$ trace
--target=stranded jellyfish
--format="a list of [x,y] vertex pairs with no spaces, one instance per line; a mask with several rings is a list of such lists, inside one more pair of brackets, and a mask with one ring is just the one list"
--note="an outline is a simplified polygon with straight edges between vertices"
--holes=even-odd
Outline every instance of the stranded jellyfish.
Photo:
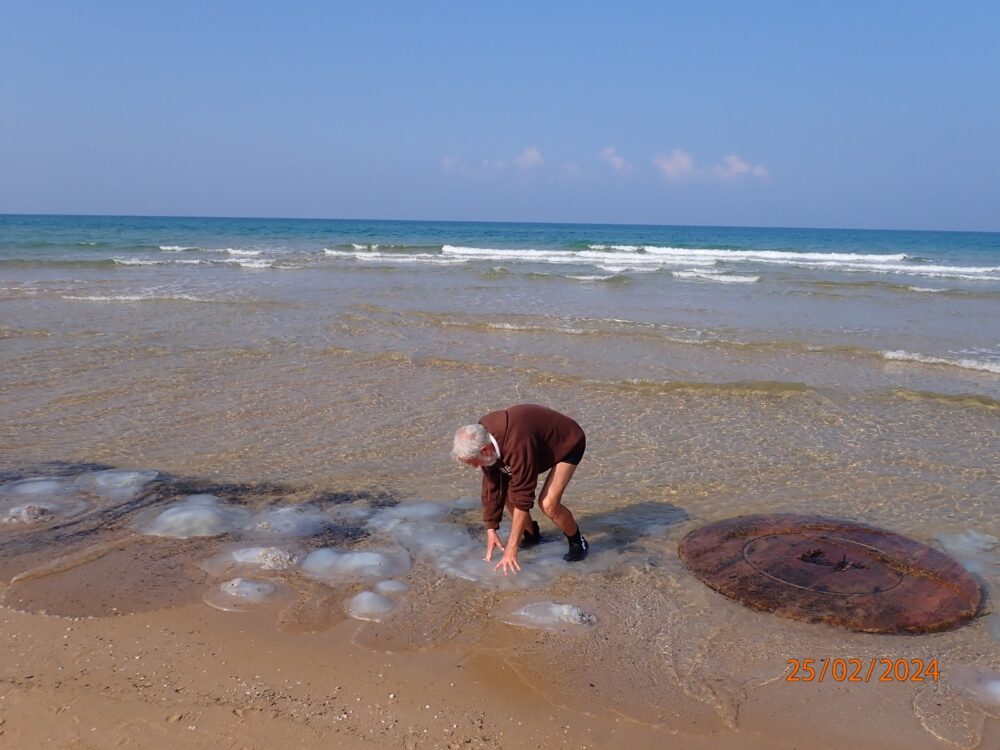
[[[851,521],[787,514],[740,516],[705,526],[690,532],[681,542],[678,555],[693,574],[714,590],[745,605],[793,619],[824,623],[870,633],[923,633],[941,631],[961,625],[977,614],[983,595],[975,578],[951,557],[924,544],[889,531]],[[983,539],[973,538],[972,545],[981,545]]]
[[234,531],[246,523],[250,515],[247,510],[220,502],[219,498],[209,494],[190,495],[184,500],[159,513],[152,521],[138,526],[141,533],[148,535],[178,538],[216,536]]
[[302,551],[299,547],[281,546],[242,546],[225,550],[201,564],[202,568],[212,576],[221,577],[240,573],[242,571],[286,571],[294,568],[302,558]]
[[522,627],[559,632],[566,632],[586,630],[598,624],[596,615],[573,604],[548,601],[539,601],[526,604],[508,606],[500,617],[506,623]]
[[336,584],[378,579],[405,574],[410,568],[411,563],[408,554],[402,549],[377,551],[373,550],[342,551],[331,548],[322,548],[310,552],[302,562],[301,569],[306,576],[324,583]]
[[87,503],[72,493],[72,483],[66,480],[57,478],[31,478],[8,483],[0,487],[0,524],[9,527],[17,527],[48,522],[76,515],[86,509]]
[[395,612],[398,605],[390,599],[372,591],[362,591],[349,600],[346,607],[348,614],[355,619],[381,622]]
[[216,609],[235,612],[247,611],[259,606],[284,603],[292,598],[292,593],[288,586],[275,581],[245,578],[233,578],[209,590],[204,597],[205,602]]
[[135,499],[140,495],[147,485],[159,476],[158,472],[153,470],[135,471],[110,469],[88,472],[78,476],[73,484],[74,489],[88,493],[109,501],[118,502],[125,502]]

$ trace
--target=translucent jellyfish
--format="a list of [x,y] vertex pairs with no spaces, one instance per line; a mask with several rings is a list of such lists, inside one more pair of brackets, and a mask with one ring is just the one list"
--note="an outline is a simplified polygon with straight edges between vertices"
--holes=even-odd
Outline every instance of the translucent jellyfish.
[[988,705],[1000,705],[1000,673],[987,670],[969,665],[963,665],[954,668],[949,676],[949,681],[963,692]]
[[501,617],[503,621],[516,626],[559,632],[569,632],[589,629],[597,624],[597,616],[573,604],[548,601],[539,601],[521,605],[517,605],[502,612]]
[[220,585],[209,590],[204,597],[204,601],[211,606],[224,611],[245,611],[264,604],[278,604],[289,600],[292,596],[291,590],[285,585],[275,581],[244,578],[235,578],[225,582]]
[[116,502],[124,502],[134,499],[139,496],[147,485],[159,476],[158,472],[150,470],[140,471],[116,470],[103,470],[84,473],[78,477],[73,484],[74,489],[92,494],[104,499]]
[[238,573],[242,571],[281,571],[293,569],[302,558],[302,551],[299,547],[271,546],[243,546],[228,549],[202,563],[201,567],[211,575],[219,577]]
[[47,478],[42,477],[25,479],[7,483],[0,487],[0,496],[15,500],[32,501],[42,499],[49,499],[66,495],[72,491],[72,485],[68,480],[57,478]]
[[938,534],[936,539],[946,551],[972,573],[987,576],[997,573],[1000,560],[996,551],[998,541],[996,537],[971,529],[962,532],[951,534]]
[[399,549],[379,551],[368,550],[352,551],[341,551],[331,548],[322,548],[310,552],[302,563],[301,568],[304,574],[316,580],[330,584],[336,584],[379,579],[404,574],[410,569],[411,561],[405,550]]
[[405,503],[378,512],[368,522],[367,527],[374,531],[390,531],[402,523],[424,522],[436,520],[449,513],[449,508],[439,503],[422,502],[420,503]]
[[46,523],[71,517],[80,513],[87,508],[87,503],[72,496],[52,496],[45,493],[38,493],[37,499],[30,494],[27,499],[23,496],[19,498],[22,502],[0,501],[0,524],[10,528],[14,528]]
[[384,596],[390,597],[399,596],[409,591],[410,586],[404,582],[390,579],[378,582],[374,587],[375,592]]
[[987,618],[987,628],[991,637],[995,642],[1000,643],[1000,612],[995,612]]
[[398,605],[391,600],[377,593],[369,591],[363,591],[351,598],[347,604],[347,611],[350,616],[356,619],[380,622],[387,618],[397,609]]
[[[506,575],[495,570],[495,566],[499,562],[500,556],[495,554],[493,560],[488,562],[483,559],[484,546],[479,548],[461,548],[440,554],[436,559],[437,566],[445,574],[472,582],[481,586],[501,590],[520,590],[538,587],[551,583],[558,575],[560,571],[558,566],[530,559],[533,557],[523,551],[519,556],[519,562],[522,567],[519,573]],[[560,561],[565,568],[567,563]]]
[[221,503],[218,497],[208,494],[190,495],[181,502],[161,512],[151,522],[139,525],[139,529],[143,534],[167,537],[180,538],[215,536],[231,532],[243,526],[247,521],[249,514],[247,510]]
[[253,516],[247,524],[244,531],[249,534],[255,536],[288,537],[302,537],[315,535],[330,521],[326,514],[311,506],[286,506],[271,509]]
[[413,552],[436,556],[442,553],[462,549],[471,549],[474,545],[474,541],[466,529],[455,524],[442,522],[416,522],[400,521],[387,533],[397,542]]

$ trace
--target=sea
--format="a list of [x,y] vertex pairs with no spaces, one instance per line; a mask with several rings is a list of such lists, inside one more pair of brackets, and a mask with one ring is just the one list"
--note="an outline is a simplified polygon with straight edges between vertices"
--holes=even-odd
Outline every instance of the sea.
[[[487,619],[490,606],[468,609],[473,592],[558,593],[560,603],[594,607],[608,634],[589,654],[624,665],[602,699],[636,721],[664,723],[663,706],[684,704],[700,726],[738,728],[748,706],[777,688],[789,658],[809,655],[938,657],[946,674],[1000,674],[1000,624],[983,617],[951,633],[908,638],[856,634],[751,611],[712,592],[687,572],[676,555],[680,538],[703,524],[747,513],[810,513],[871,523],[949,552],[974,572],[994,597],[1000,572],[1000,233],[781,228],[222,218],[3,215],[0,223],[0,480],[75,475],[95,467],[155,472],[176,482],[216,483],[218,497],[267,505],[276,497],[322,509],[338,498],[373,509],[408,503],[445,503],[477,540],[479,477],[448,456],[454,429],[513,403],[543,403],[574,417],[587,432],[587,453],[564,497],[594,549],[590,569],[499,586],[463,564],[433,568],[440,547],[412,554],[421,580],[437,583],[413,599],[393,648],[426,647],[460,638],[455,612]],[[970,747],[997,732],[981,702],[958,689],[912,685],[893,691],[859,693],[858,712],[895,716],[900,738]],[[146,579],[165,563],[138,557],[115,574],[57,573],[19,594],[19,608],[101,617],[101,601],[127,611],[128,601],[109,593],[68,605],[62,594],[69,585],[146,592],[137,607],[160,607]],[[45,561],[48,543],[71,549],[132,528],[149,508],[128,506],[106,529],[95,523],[79,539],[45,526],[35,546],[0,542],[0,570],[11,575]],[[550,641],[533,656],[573,689],[574,651]],[[360,546],[377,544],[381,528],[351,537]],[[556,528],[538,516],[553,548],[562,544]],[[0,534],[26,533],[7,524]]]

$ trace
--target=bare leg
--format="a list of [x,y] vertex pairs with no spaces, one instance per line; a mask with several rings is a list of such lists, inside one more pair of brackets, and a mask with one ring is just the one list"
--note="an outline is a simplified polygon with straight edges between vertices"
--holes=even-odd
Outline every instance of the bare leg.
[[560,529],[567,536],[573,536],[578,530],[578,526],[571,512],[561,504],[563,493],[578,466],[563,462],[555,465],[550,471],[543,486],[538,499],[538,503],[542,510]]

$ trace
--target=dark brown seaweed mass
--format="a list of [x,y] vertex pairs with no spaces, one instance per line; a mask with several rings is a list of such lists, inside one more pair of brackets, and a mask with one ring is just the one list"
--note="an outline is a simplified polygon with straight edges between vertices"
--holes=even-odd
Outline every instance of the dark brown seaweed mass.
[[774,514],[736,517],[695,529],[682,540],[678,554],[687,567],[709,587],[747,606],[793,619],[821,623],[869,633],[926,633],[947,630],[963,624],[977,614],[983,594],[975,578],[950,557],[926,545],[893,532],[850,521],[796,514]]

